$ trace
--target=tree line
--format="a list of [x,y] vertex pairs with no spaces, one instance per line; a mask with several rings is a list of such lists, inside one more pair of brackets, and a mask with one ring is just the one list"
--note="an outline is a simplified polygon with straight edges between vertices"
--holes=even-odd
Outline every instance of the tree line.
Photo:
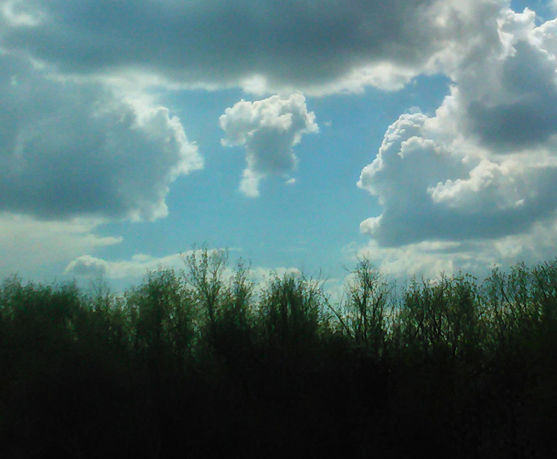
[[103,287],[86,293],[72,283],[48,286],[7,278],[0,288],[0,456],[8,458],[93,458],[110,456],[158,458],[222,456],[231,457],[320,457],[331,454],[346,457],[416,457],[425,455],[458,458],[556,457],[557,447],[554,435],[557,424],[557,260],[530,267],[520,263],[507,271],[495,270],[482,282],[467,273],[413,282],[399,292],[366,259],[359,262],[346,286],[344,298],[334,303],[324,292],[319,282],[298,274],[276,275],[258,292],[242,263],[228,276],[226,253],[200,250],[187,257],[185,271],[162,269],[149,273],[141,284],[118,296]]

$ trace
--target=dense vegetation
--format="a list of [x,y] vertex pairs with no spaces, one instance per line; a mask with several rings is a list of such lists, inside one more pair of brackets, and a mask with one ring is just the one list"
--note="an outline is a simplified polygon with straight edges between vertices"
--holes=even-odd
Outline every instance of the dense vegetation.
[[14,278],[5,281],[0,290],[0,456],[7,458],[54,457],[88,458],[109,457],[157,458],[222,456],[227,457],[321,457],[335,454],[344,457],[418,457],[424,453],[436,457],[557,457],[555,434],[557,423],[557,260],[530,268],[520,264],[508,272],[495,271],[484,282],[465,275],[411,283],[402,293],[396,293],[367,260],[358,264],[344,300],[334,306],[313,280],[291,275],[277,276],[258,294],[241,264],[229,280],[225,275],[225,255],[201,251],[189,256],[184,274],[168,270],[153,271],[140,285],[120,297],[101,289],[87,295],[72,285],[48,286],[22,283]]

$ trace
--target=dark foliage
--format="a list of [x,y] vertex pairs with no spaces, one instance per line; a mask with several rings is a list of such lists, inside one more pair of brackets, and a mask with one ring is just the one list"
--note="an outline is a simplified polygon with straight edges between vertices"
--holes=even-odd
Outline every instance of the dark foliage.
[[240,264],[230,277],[224,254],[203,250],[189,257],[185,274],[163,269],[149,274],[140,286],[119,297],[101,287],[87,296],[73,285],[45,286],[33,284],[24,285],[16,278],[6,279],[0,289],[0,458],[188,457],[321,457],[332,455],[347,457],[433,457],[470,458],[557,457],[554,433],[557,426],[557,260],[530,268],[520,264],[507,273],[496,270],[483,283],[470,276],[441,277],[438,281],[414,282],[399,295],[366,260],[357,266],[343,302],[333,305],[315,281],[297,275],[277,276],[259,293],[248,279],[248,269]]

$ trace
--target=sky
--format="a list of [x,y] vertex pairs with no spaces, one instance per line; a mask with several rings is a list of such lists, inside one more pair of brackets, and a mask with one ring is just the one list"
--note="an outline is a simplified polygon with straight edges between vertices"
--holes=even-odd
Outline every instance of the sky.
[[232,261],[243,259],[258,277],[273,272],[298,272],[339,283],[363,256],[388,276],[398,279],[464,271],[483,276],[494,267],[554,259],[557,250],[557,1],[485,0],[256,0],[79,0],[0,0],[0,278],[14,275],[43,282],[75,280],[81,283],[101,277],[118,289],[137,284],[148,271],[163,266],[183,268],[185,255],[196,249],[227,250]]

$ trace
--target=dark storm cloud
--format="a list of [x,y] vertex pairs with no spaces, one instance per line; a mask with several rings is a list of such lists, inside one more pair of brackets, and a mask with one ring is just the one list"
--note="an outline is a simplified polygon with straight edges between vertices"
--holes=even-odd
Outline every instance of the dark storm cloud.
[[332,83],[348,75],[354,70],[373,64],[390,63],[405,69],[423,66],[436,52],[440,52],[457,39],[466,41],[467,37],[475,34],[477,19],[503,2],[494,0],[483,1],[471,0],[466,7],[450,6],[455,2],[434,0],[351,0],[347,1],[325,0],[318,1],[306,0],[196,0],[192,1],[158,0],[127,1],[87,0],[72,2],[61,0],[17,2],[12,0],[3,2],[21,16],[33,18],[32,25],[19,25],[16,13],[5,15],[1,40],[4,47],[25,52],[37,58],[56,64],[60,71],[86,74],[133,70],[157,74],[181,83],[197,84],[237,85],[255,75],[265,78],[270,88],[293,87],[302,90]]

